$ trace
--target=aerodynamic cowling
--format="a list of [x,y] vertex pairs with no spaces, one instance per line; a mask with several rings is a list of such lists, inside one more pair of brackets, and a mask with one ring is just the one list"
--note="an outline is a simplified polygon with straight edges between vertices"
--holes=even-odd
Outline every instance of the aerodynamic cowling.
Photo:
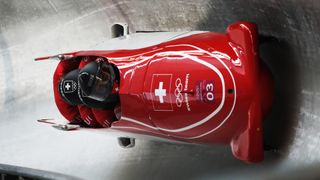
[[[269,71],[258,56],[258,40],[257,25],[247,22],[238,22],[229,26],[226,33],[202,32],[174,39],[155,45],[137,49],[105,50],[95,50],[74,52],[65,54],[64,60],[85,56],[94,56],[106,58],[108,62],[116,66],[119,71],[120,77],[119,93],[121,110],[121,118],[112,124],[111,128],[125,131],[162,137],[181,141],[212,144],[230,144],[234,155],[239,159],[248,162],[258,162],[263,160],[262,120],[271,107],[273,95],[273,81]],[[43,60],[51,57],[37,58],[37,60]]]

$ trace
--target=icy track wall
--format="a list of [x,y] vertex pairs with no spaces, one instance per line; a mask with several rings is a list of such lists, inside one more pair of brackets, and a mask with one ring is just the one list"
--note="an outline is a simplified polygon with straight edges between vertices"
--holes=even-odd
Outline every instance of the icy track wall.
[[[27,162],[20,163],[16,160],[11,160],[9,151],[21,148],[18,144],[3,140],[11,136],[19,136],[19,132],[10,132],[23,124],[27,127],[34,126],[33,122],[38,118],[56,116],[57,112],[52,97],[52,75],[57,63],[52,61],[34,62],[35,57],[89,48],[104,39],[110,38],[110,25],[119,22],[127,22],[131,32],[140,31],[175,31],[198,30],[224,31],[228,24],[241,20],[251,21],[258,24],[260,33],[267,36],[275,37],[277,41],[261,46],[261,55],[263,59],[273,72],[276,84],[276,98],[273,110],[266,122],[266,138],[268,143],[280,148],[279,156],[286,162],[302,166],[320,162],[320,156],[320,124],[320,67],[319,62],[320,48],[320,20],[320,3],[316,1],[276,1],[242,0],[238,1],[212,0],[195,0],[173,1],[169,0],[155,1],[145,1],[141,0],[131,1],[120,0],[66,1],[61,0],[49,1],[34,1],[0,0],[0,123],[1,129],[0,136],[1,148],[8,151],[0,156],[0,163],[7,163],[30,166]],[[58,168],[52,168],[51,170],[66,172]],[[37,164],[32,167],[42,167]]]

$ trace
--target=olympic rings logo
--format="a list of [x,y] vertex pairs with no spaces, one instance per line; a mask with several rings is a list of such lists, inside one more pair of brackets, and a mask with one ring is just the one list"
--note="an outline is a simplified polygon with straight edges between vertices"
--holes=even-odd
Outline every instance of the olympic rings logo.
[[184,99],[182,93],[181,93],[183,89],[183,87],[182,82],[180,78],[177,78],[175,82],[175,86],[176,86],[174,93],[176,98],[176,103],[177,107],[181,107]]

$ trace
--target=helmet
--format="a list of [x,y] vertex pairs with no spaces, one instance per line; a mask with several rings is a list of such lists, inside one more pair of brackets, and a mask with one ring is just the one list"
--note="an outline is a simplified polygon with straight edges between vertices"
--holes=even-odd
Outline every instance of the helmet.
[[83,103],[79,97],[78,92],[79,91],[78,78],[79,70],[77,69],[70,72],[63,76],[59,82],[58,87],[58,91],[63,100],[69,104],[74,105],[78,105]]
[[79,69],[77,69],[70,72],[63,76],[59,82],[58,87],[58,91],[63,100],[67,103],[71,105],[78,105],[83,104],[89,107],[101,109],[112,109],[119,100],[118,97],[119,96],[111,95],[108,97],[107,101],[102,102],[96,100],[89,97],[86,97],[80,87],[79,82],[78,84]]
[[102,60],[99,60],[91,62],[81,69],[79,73],[79,84],[81,88],[83,97],[87,97],[98,101],[106,101],[108,97],[112,92],[113,87],[115,79],[115,73],[111,65]]

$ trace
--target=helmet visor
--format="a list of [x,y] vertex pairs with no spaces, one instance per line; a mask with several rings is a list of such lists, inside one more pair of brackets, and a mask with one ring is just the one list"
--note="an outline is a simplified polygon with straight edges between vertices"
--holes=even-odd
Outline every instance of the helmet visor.
[[[105,101],[108,96],[112,93],[112,90],[114,82],[115,77],[114,72],[111,66],[106,64],[107,63],[99,63],[99,67],[96,76],[90,75],[89,80],[85,81],[87,82],[87,87],[91,88],[91,92],[87,94],[84,93],[83,96],[99,101]],[[83,76],[88,76],[88,74],[84,72],[80,74],[79,79],[80,83]]]

